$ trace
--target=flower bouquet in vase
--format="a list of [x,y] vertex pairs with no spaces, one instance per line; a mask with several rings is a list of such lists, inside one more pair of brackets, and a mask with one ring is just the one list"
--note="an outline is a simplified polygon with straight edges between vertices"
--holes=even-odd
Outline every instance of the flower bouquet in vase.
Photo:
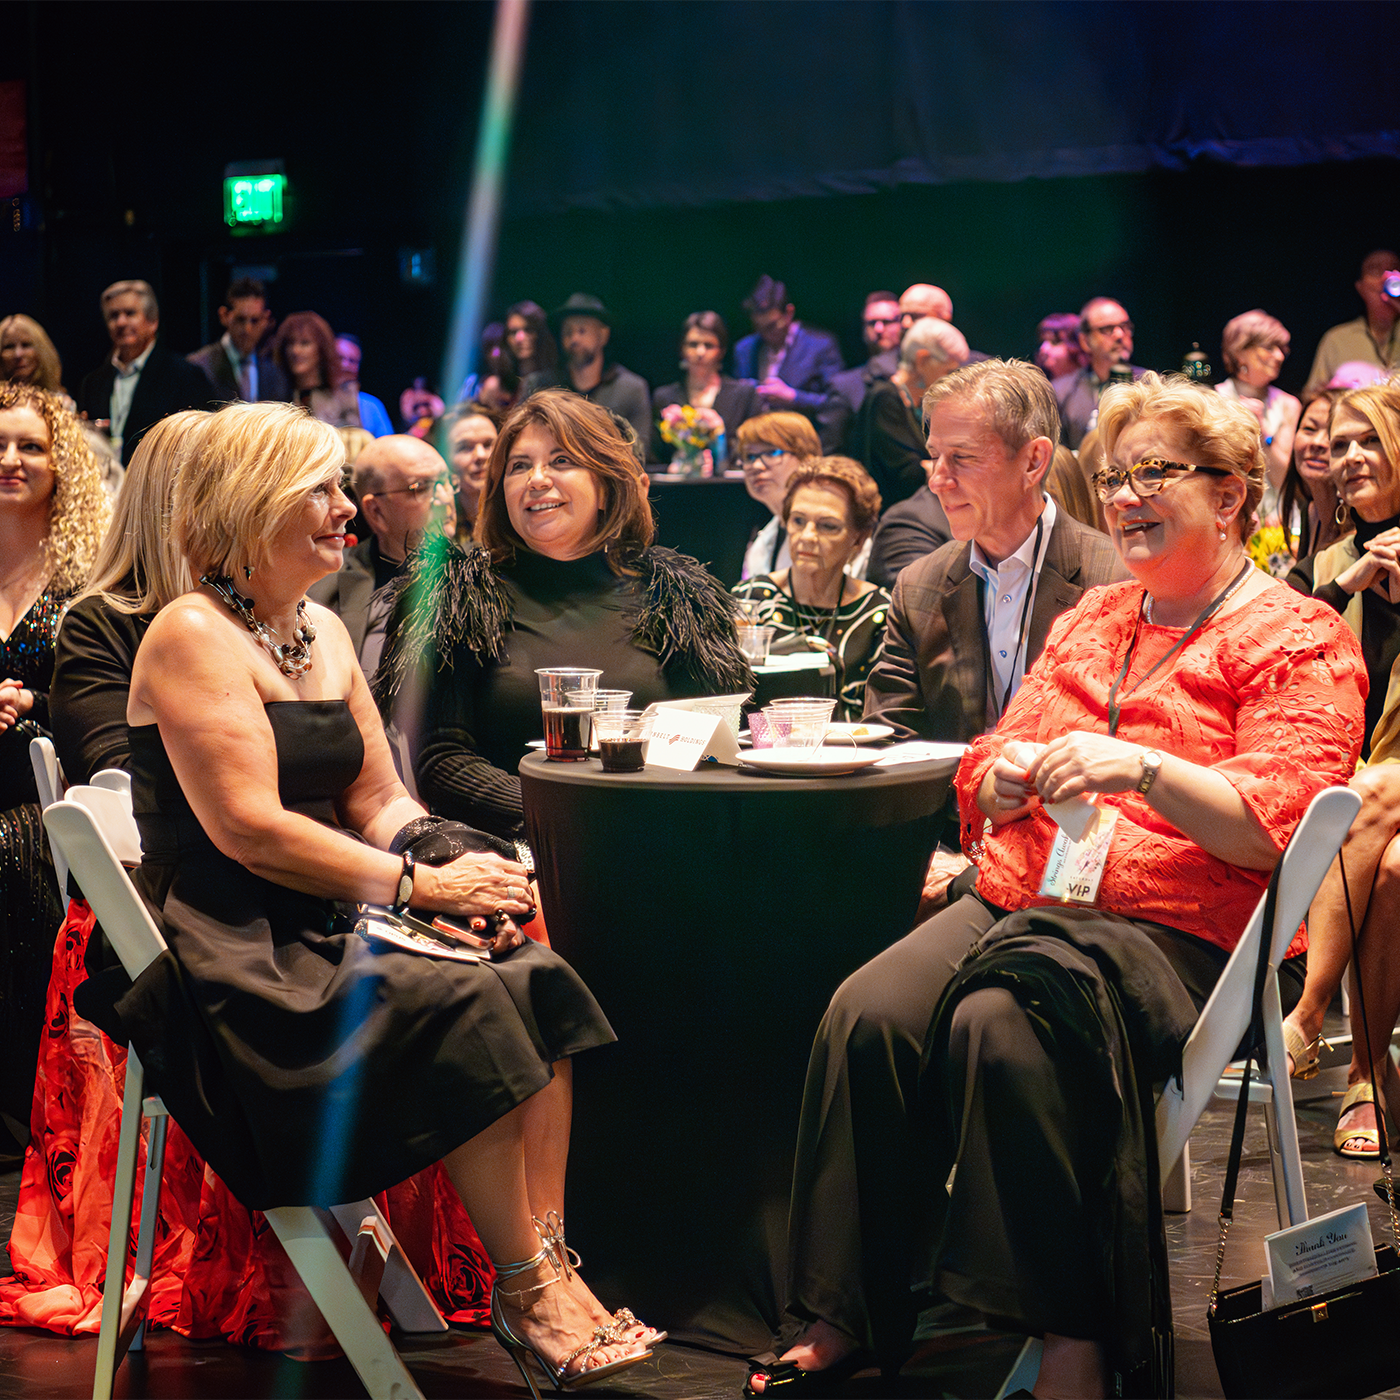
[[671,404],[662,410],[659,430],[664,441],[675,449],[668,474],[690,477],[711,477],[714,471],[712,447],[724,432],[724,421],[712,408],[698,408],[688,404]]

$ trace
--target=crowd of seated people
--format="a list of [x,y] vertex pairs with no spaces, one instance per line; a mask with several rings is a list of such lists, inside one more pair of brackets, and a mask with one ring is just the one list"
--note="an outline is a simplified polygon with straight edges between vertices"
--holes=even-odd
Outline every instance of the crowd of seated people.
[[[896,737],[968,744],[929,862],[917,928],[832,992],[811,1061],[794,1168],[789,1297],[797,1341],[751,1371],[747,1393],[829,1388],[867,1362],[898,1369],[923,1289],[1047,1339],[1040,1393],[1100,1394],[1140,1385],[1163,1297],[1127,1275],[1131,1251],[1157,1259],[1161,1221],[1128,1209],[1107,1159],[1154,1177],[1151,1126],[1119,1113],[1122,1083],[1153,1079],[1121,1049],[1140,1017],[1161,1033],[1160,1064],[1189,1029],[1311,794],[1350,780],[1364,805],[1344,850],[1375,1034],[1357,1040],[1334,1146],[1342,1156],[1375,1159],[1400,1098],[1385,1049],[1400,997],[1388,936],[1400,838],[1395,682],[1400,642],[1400,302],[1385,287],[1400,258],[1382,250],[1362,265],[1363,316],[1326,333],[1301,398],[1276,387],[1290,332],[1260,308],[1229,319],[1215,388],[1137,367],[1129,311],[1105,294],[1040,322],[1033,362],[971,350],[941,287],[872,292],[862,307],[866,362],[847,371],[834,335],[802,323],[783,283],[764,275],[743,305],[752,329],[736,345],[713,309],[683,319],[677,382],[655,389],[613,357],[613,314],[596,295],[511,305],[455,404],[409,390],[401,432],[359,381],[361,342],[310,310],[273,319],[264,285],[241,278],[219,306],[220,338],[185,357],[166,349],[150,285],[115,282],[100,299],[112,354],[69,395],[58,350],[31,316],[0,319],[0,1144],[25,1162],[0,1322],[95,1331],[101,1274],[102,1192],[113,1139],[89,1131],[115,1105],[123,1045],[189,1071],[159,1085],[183,1134],[170,1169],[220,1186],[172,1197],[167,1236],[205,1262],[211,1231],[247,1255],[241,1283],[199,1274],[221,1307],[168,1300],[160,1321],[195,1313],[222,1335],[309,1352],[324,1340],[278,1323],[277,1252],[249,1221],[284,1194],[264,1174],[275,1143],[298,1201],[400,1191],[398,1210],[432,1210],[436,1253],[472,1260],[450,1310],[488,1322],[518,1363],[562,1384],[636,1365],[662,1336],[624,1310],[608,1314],[579,1277],[551,1215],[562,1212],[571,1058],[611,1038],[601,1004],[537,934],[518,762],[541,728],[537,668],[593,665],[637,705],[754,689],[735,618],[772,625],[775,651],[825,651],[839,719],[889,724]],[[71,783],[112,765],[133,772],[146,858],[136,878],[182,970],[123,985],[83,903],[58,887],[39,816],[28,739],[53,734]],[[660,416],[678,404],[718,418],[727,466],[769,517],[748,536],[738,581],[657,542],[651,471],[667,471]],[[332,907],[348,899],[458,915],[493,943],[502,972],[426,985],[413,958],[380,963],[382,1019],[341,1043],[366,973]],[[1316,1073],[1324,1017],[1352,954],[1338,865],[1284,967],[1287,1047],[1297,1076]],[[1056,830],[1045,806],[1086,793],[1117,814],[1091,921],[1043,918],[1040,880]],[[390,1085],[427,1055],[450,1068],[439,1089],[348,1133],[333,1181],[313,1180],[317,1115],[344,1087],[301,1072],[313,1043],[362,1083]],[[1043,1035],[1010,983],[1064,1005],[1071,984],[1120,1009]],[[1118,1222],[1115,1247],[1066,1262],[1039,1226],[1047,1211],[1076,1239]],[[225,995],[235,927],[268,931],[237,958],[239,1013]],[[1042,1188],[1029,1199],[1004,1184],[1013,1152]],[[504,1048],[487,1063],[472,1049],[486,1025]],[[1125,1125],[1116,1141],[1092,1130],[1111,1109]]]

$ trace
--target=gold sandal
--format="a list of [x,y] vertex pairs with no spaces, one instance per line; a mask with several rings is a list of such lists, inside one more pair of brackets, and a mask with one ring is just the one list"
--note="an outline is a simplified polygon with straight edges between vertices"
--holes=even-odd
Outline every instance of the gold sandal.
[[[1352,1108],[1364,1103],[1374,1105],[1374,1093],[1370,1080],[1351,1085],[1345,1093],[1339,1114],[1339,1123],[1334,1132],[1334,1148],[1338,1154],[1346,1158],[1361,1160],[1373,1160],[1379,1157],[1379,1133],[1376,1126],[1344,1129],[1340,1122]],[[1346,1149],[1345,1144],[1354,1140],[1360,1140],[1369,1144],[1369,1150]]]
[[1313,1079],[1319,1072],[1321,1050],[1331,1048],[1320,1033],[1310,1041],[1305,1042],[1301,1033],[1293,1023],[1285,1020],[1282,1024],[1283,1037],[1285,1049],[1293,1064],[1291,1077],[1302,1080]]

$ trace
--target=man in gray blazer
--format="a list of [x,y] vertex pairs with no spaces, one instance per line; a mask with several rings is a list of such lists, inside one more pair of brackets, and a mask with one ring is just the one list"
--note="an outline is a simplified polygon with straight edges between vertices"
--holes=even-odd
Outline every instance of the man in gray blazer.
[[1052,387],[1037,366],[1018,361],[988,360],[966,366],[940,379],[923,398],[931,466],[929,486],[943,507],[953,538],[897,576],[882,652],[867,681],[864,717],[894,726],[898,738],[966,742],[994,726],[1045,643],[1051,624],[1091,587],[1126,577],[1107,537],[1077,522],[1045,495],[1042,485],[1061,429]]

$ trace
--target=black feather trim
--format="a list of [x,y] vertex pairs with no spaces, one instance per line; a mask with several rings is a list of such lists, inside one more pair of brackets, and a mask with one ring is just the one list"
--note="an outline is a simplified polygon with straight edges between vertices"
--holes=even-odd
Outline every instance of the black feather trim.
[[[426,662],[436,671],[451,670],[456,647],[464,645],[484,661],[508,662],[505,640],[512,621],[509,597],[486,550],[474,545],[465,552],[441,535],[427,541],[411,560],[406,574],[392,585],[394,591],[384,653],[372,687],[376,701],[386,717],[409,674]],[[735,600],[696,560],[665,547],[651,547],[636,558],[634,644],[657,658],[666,672],[683,671],[699,693],[727,694],[755,688],[755,679],[737,644],[734,628]]]

